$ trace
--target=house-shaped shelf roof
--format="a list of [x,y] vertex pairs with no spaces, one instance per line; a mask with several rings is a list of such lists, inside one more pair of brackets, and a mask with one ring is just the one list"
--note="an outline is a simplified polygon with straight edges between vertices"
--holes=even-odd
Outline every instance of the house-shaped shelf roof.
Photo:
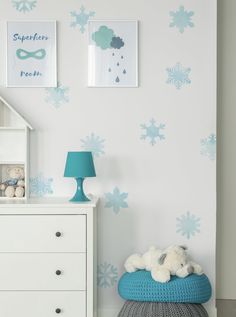
[[[13,106],[8,103],[4,98],[0,96],[0,106],[5,107],[10,111],[7,112],[9,112],[14,116],[16,117],[18,121],[22,121],[21,122],[25,127],[26,125],[29,129],[33,130],[33,128],[29,122],[20,114],[15,110]],[[1,120],[1,115],[3,116],[3,114],[1,114],[1,107],[0,108],[0,122]]]

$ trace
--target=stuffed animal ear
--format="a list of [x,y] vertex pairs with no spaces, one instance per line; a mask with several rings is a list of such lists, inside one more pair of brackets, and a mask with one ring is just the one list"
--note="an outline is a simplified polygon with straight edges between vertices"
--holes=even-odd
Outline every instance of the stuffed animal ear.
[[166,257],[167,257],[167,254],[165,253],[163,253],[158,260],[158,263],[161,265],[163,265]]
[[184,251],[188,250],[188,247],[186,246],[180,245],[179,247],[183,249]]

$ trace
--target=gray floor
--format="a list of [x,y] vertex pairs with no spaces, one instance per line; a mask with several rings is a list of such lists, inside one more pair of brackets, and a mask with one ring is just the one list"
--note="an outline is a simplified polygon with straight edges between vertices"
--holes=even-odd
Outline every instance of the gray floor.
[[220,317],[236,317],[236,300],[217,300],[217,316]]

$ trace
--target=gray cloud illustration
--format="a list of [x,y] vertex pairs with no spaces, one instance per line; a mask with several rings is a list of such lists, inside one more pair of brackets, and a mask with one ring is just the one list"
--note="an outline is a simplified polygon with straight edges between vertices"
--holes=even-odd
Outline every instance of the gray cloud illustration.
[[124,46],[125,42],[124,44],[123,38],[122,40],[120,37],[113,37],[111,42],[110,45],[112,48],[119,49]]

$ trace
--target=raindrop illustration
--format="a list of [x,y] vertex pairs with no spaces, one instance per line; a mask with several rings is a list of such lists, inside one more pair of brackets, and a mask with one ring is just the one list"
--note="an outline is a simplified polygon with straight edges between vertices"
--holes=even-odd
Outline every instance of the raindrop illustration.
[[124,68],[123,73],[124,74],[126,74],[126,70]]
[[113,54],[112,52],[112,56],[115,56],[114,52]]
[[122,59],[125,57],[121,56],[121,60]]
[[118,83],[120,82],[120,80],[118,76],[117,76],[115,81]]
[[117,63],[117,67],[118,66],[121,64]]
[[108,71],[111,72],[111,68],[109,68]]

